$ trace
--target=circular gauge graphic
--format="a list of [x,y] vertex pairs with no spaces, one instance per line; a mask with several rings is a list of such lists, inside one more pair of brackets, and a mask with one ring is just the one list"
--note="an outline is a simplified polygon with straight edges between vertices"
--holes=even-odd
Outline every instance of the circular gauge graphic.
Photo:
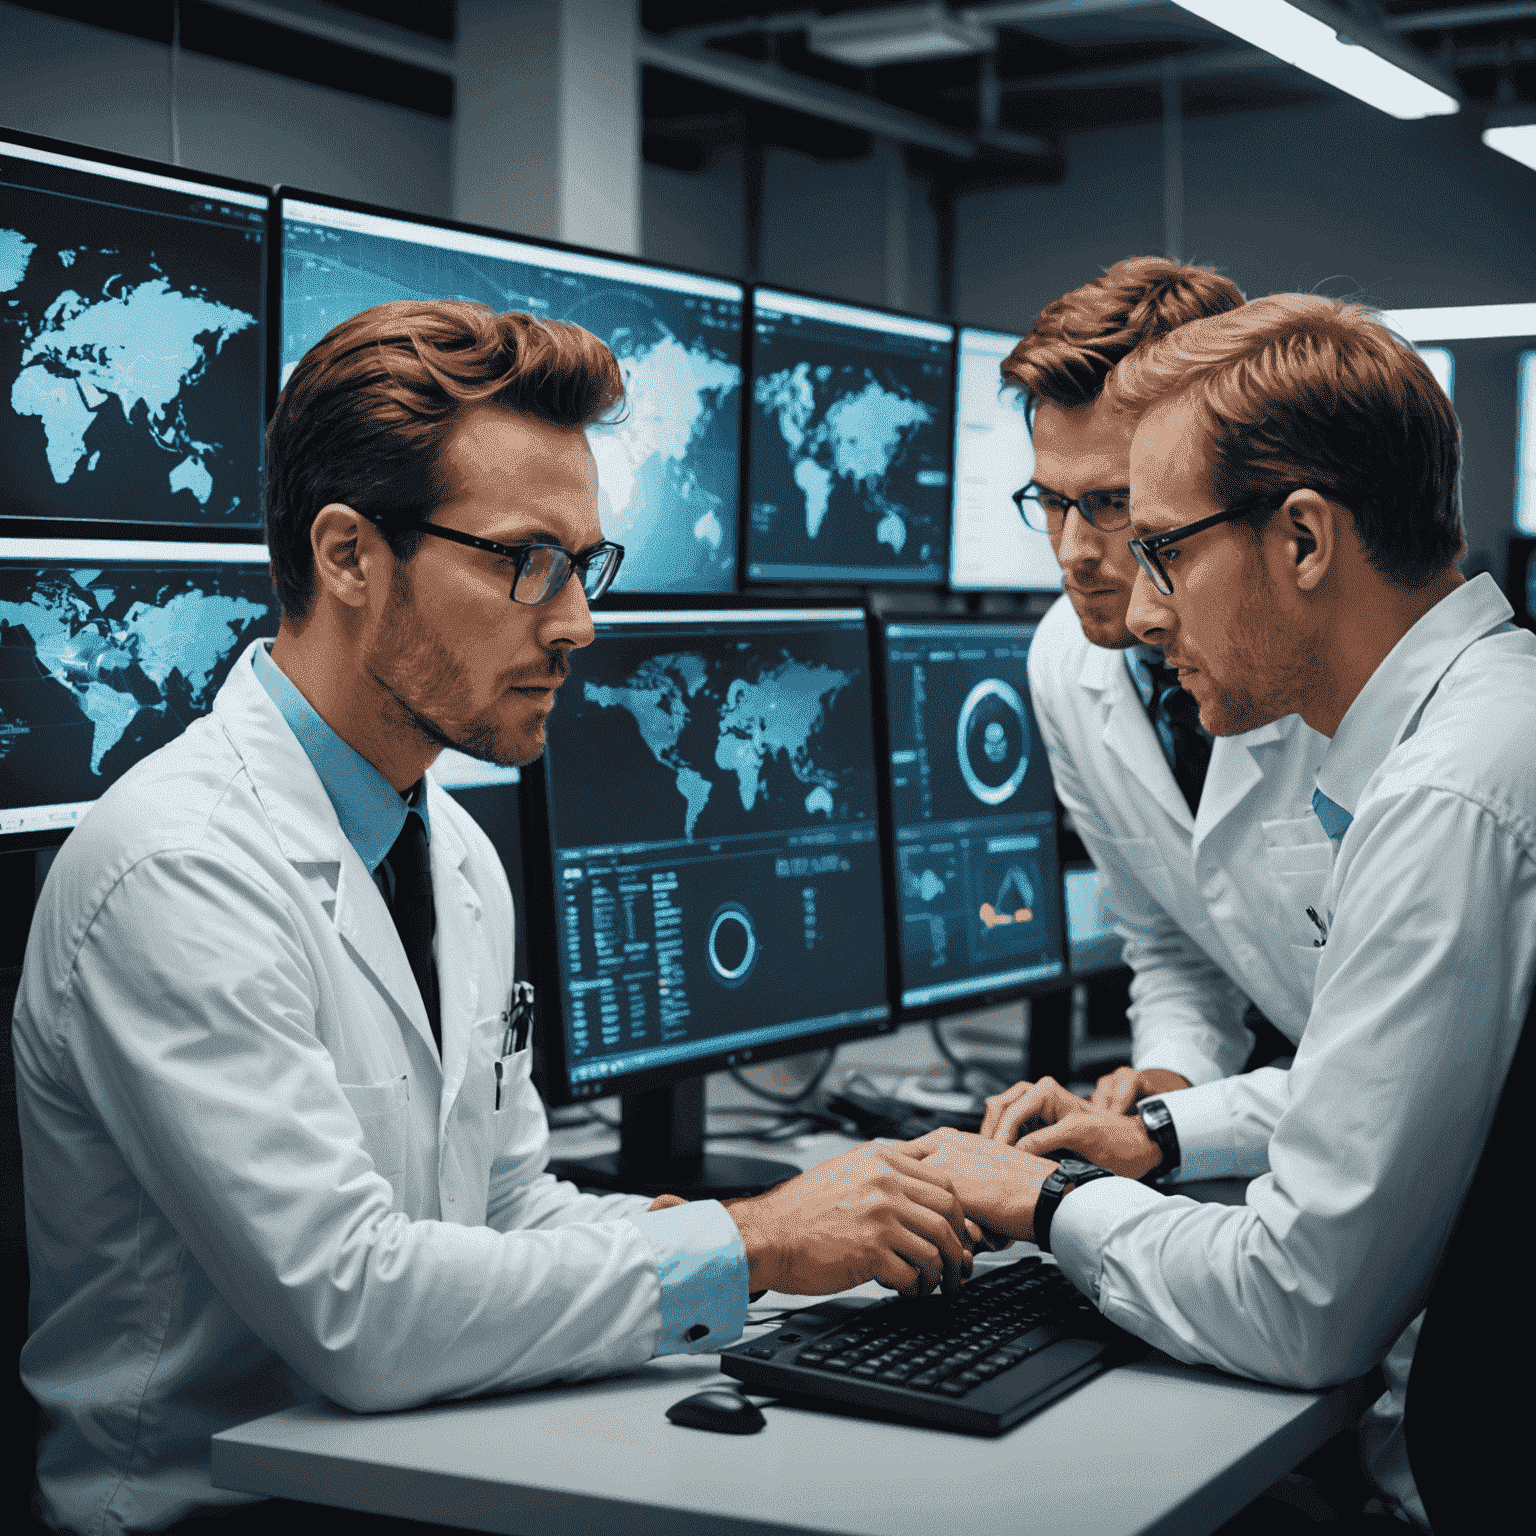
[[959,713],[957,728],[957,755],[961,775],[972,794],[985,805],[996,806],[1006,802],[1020,787],[1028,770],[1031,742],[1026,709],[1020,694],[1006,682],[993,678],[978,683],[968,694]]
[[751,915],[739,902],[726,902],[716,909],[711,922],[706,948],[710,966],[720,983],[730,989],[744,984],[753,970],[760,951]]

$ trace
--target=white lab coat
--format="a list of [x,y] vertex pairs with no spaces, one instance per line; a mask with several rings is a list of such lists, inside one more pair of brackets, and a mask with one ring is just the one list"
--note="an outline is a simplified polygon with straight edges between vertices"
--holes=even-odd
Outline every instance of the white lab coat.
[[1032,698],[1060,797],[1100,874],[1124,941],[1124,960],[1133,970],[1131,1020],[1135,1066],[1170,1069],[1197,1086],[1241,1070],[1253,1044],[1241,1018],[1249,999],[1292,1041],[1299,1040],[1309,1013],[1319,953],[1304,910],[1320,901],[1332,866],[1333,847],[1310,808],[1316,774],[1328,741],[1295,716],[1215,743],[1197,814],[1191,817],[1121,653],[1089,644],[1066,595],[1048,611],[1031,646],[1027,665]]
[[198,1504],[241,1499],[209,1486],[208,1436],[223,1427],[321,1393],[361,1411],[624,1370],[652,1357],[662,1322],[657,1252],[627,1216],[646,1207],[633,1196],[587,1197],[545,1175],[547,1124],[523,1051],[510,1058],[499,1112],[494,1073],[513,976],[511,899],[495,852],[470,817],[428,779],[443,1045],[441,1066],[417,989],[381,894],[341,830],[319,777],[252,671],[247,651],[205,718],[114,786],[66,843],[48,877],[31,935],[14,1028],[32,1267],[31,1335],[21,1358],[26,1385],[57,1419],[38,1469],[51,1519],[91,1532],[160,1525]]

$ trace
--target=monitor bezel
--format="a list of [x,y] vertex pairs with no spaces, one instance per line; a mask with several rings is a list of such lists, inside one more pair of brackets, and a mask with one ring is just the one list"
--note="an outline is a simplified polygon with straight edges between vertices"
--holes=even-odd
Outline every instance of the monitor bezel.
[[736,432],[739,464],[736,506],[728,511],[738,540],[735,584],[729,592],[649,593],[637,590],[612,596],[645,598],[688,597],[694,604],[731,597],[740,592],[742,522],[740,463],[744,462],[746,449],[748,358],[747,328],[751,311],[749,285],[736,276],[473,223],[417,213],[280,183],[272,188],[268,212],[267,307],[274,319],[267,329],[265,419],[269,424],[281,391],[282,301],[283,269],[282,253],[283,203],[289,199],[311,202],[327,207],[424,226],[620,263],[628,266],[728,284],[740,290],[742,387],[739,392]]
[[[258,393],[261,428],[257,481],[264,482],[265,424],[269,417],[272,334],[270,301],[272,280],[271,236],[274,189],[266,185],[19,130],[0,128],[0,145],[10,142],[78,159],[94,160],[134,172],[202,183],[266,199],[258,290],[263,311],[256,317],[260,332]],[[246,543],[263,529],[262,501],[258,498],[254,522],[218,525],[142,522],[125,519],[57,519],[0,513],[0,537],[123,538],[155,538],[168,542]]]
[[[875,832],[884,927],[885,1018],[826,1028],[791,1039],[743,1050],[703,1053],[679,1062],[585,1083],[574,1089],[567,1075],[565,999],[560,980],[553,832],[550,808],[548,755],[523,768],[519,799],[522,822],[523,882],[527,895],[527,972],[536,987],[538,1084],[547,1104],[557,1107],[623,1094],[645,1092],[734,1067],[760,1064],[893,1032],[900,1025],[892,991],[898,957],[892,946],[890,856],[879,807],[880,765],[875,765],[877,808]],[[805,614],[837,612],[858,606],[786,600],[776,602],[738,595],[729,604],[669,593],[666,604],[644,601],[622,603],[605,598],[595,617],[609,610],[655,615],[660,620],[677,611],[726,617],[766,609]],[[871,709],[878,743],[878,682],[871,662]],[[872,658],[875,639],[868,613],[860,612]]]
[[[965,597],[982,597],[993,594],[1021,597],[1047,597],[1053,600],[1062,594],[1062,587],[1033,585],[1028,583],[980,585],[957,584],[955,580],[955,532],[959,514],[958,446],[959,442],[961,372],[959,367],[963,336],[967,332],[1003,337],[1014,333],[991,326],[957,323],[955,329],[954,401],[951,426],[952,446],[950,533],[949,560],[946,569],[946,587],[949,592]],[[1026,412],[1026,430],[1032,435],[1032,424]]]
[[[1039,627],[1040,619],[1026,615],[981,615],[887,610],[872,622],[878,633],[873,652],[877,669],[876,740],[882,763],[877,777],[885,800],[881,840],[889,861],[887,927],[894,964],[891,997],[898,1019],[903,1023],[970,1013],[1032,997],[1059,993],[1073,984],[1067,947],[1064,875],[1057,814],[1053,795],[1052,839],[1055,846],[1057,938],[1064,968],[1054,976],[982,988],[965,994],[919,1005],[905,1005],[901,966],[900,907],[896,858],[896,831],[890,771],[891,738],[887,631],[894,625],[944,625],[964,629]],[[1032,713],[1033,700],[1026,687]]]
[[[235,549],[249,552],[258,545],[256,540],[165,539],[144,537],[144,525],[132,525],[130,534],[116,532],[110,537],[96,524],[86,533],[63,535],[47,519],[33,519],[31,525],[50,524],[41,532],[18,533],[13,525],[0,525],[0,566],[22,563],[27,557],[13,554],[3,546],[12,539],[76,544],[83,541],[121,545],[124,550],[147,543],[213,546],[206,558],[198,558],[188,562],[197,565],[241,565],[255,568],[263,565],[262,559],[248,552],[237,558],[213,551]],[[0,832],[0,854],[51,850],[63,845],[76,826]],[[151,565],[157,563],[154,557],[129,553],[68,556],[61,552],[59,559],[74,559],[91,566],[112,560]],[[40,570],[54,564],[51,556],[38,562]],[[90,804],[95,804],[112,786],[108,783]],[[178,563],[175,556],[164,556],[166,563]]]
[[948,448],[949,504],[945,528],[945,540],[952,541],[953,527],[955,410],[959,327],[953,320],[776,283],[754,282],[749,287],[749,301],[744,307],[744,380],[742,394],[742,444],[738,515],[738,560],[737,583],[739,591],[814,590],[818,601],[831,602],[838,593],[849,593],[855,601],[864,601],[868,592],[891,592],[912,595],[947,592],[951,558],[947,541],[940,567],[941,575],[935,580],[838,580],[808,576],[750,578],[747,541],[750,529],[750,479],[753,417],[748,404],[755,380],[757,297],[760,292],[774,292],[870,313],[946,326],[952,331],[948,347],[951,387],[945,393],[945,407],[949,414],[943,439]]

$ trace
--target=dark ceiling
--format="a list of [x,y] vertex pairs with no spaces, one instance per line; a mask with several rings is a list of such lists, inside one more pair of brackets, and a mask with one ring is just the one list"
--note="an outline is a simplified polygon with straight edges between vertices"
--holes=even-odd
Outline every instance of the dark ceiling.
[[[971,136],[983,124],[986,74],[998,83],[996,127],[1056,144],[1064,132],[1159,119],[1163,113],[1165,60],[1177,60],[1181,110],[1194,116],[1336,99],[1340,93],[1299,70],[1279,63],[1165,0],[1056,0],[1052,5],[998,7],[995,53],[869,70],[851,69],[808,51],[805,19],[890,8],[887,0],[641,0],[642,27],[667,45],[777,65],[790,74],[884,103]],[[1481,112],[1497,98],[1536,101],[1536,5],[1526,0],[1335,0],[1336,8],[1421,54],[1457,85],[1467,110]],[[786,145],[826,158],[860,157],[870,150],[868,133],[686,77],[651,62],[645,70],[644,101],[647,158],[683,169],[697,169],[716,145],[738,139]],[[1060,157],[984,150],[974,161],[946,168],[955,176],[1036,180],[1060,175]],[[950,8],[980,19],[991,6],[980,1]],[[917,160],[942,168],[943,154],[908,149]]]

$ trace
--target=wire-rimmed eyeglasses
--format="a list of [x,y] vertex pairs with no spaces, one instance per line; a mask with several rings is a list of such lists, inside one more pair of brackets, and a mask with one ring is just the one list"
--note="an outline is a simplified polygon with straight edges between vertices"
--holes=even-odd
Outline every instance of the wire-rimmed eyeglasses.
[[[514,575],[509,597],[519,604],[534,606],[549,602],[563,589],[573,570],[580,572],[581,585],[589,603],[598,600],[611,586],[624,556],[624,547],[606,540],[578,554],[556,544],[533,542],[510,545],[418,520],[390,531],[426,533],[499,556],[511,563]],[[382,527],[388,513],[366,513],[370,520]]]
[[1032,482],[1013,493],[1012,498],[1026,525],[1035,530],[1052,534],[1058,533],[1064,525],[1068,512],[1075,507],[1086,522],[1100,531],[1117,531],[1130,525],[1130,491],[1124,488],[1087,491],[1075,499]]

